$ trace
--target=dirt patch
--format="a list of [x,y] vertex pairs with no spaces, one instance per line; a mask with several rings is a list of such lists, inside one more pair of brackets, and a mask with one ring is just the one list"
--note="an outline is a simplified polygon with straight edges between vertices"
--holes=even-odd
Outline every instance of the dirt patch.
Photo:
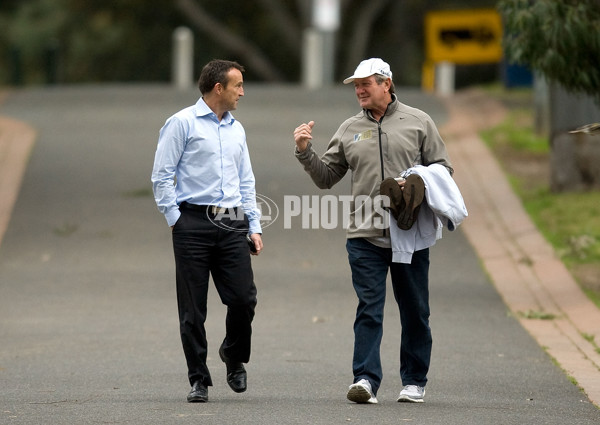
[[542,187],[547,186],[550,179],[550,168],[548,155],[542,154],[517,154],[513,151],[509,149],[498,149],[493,153],[500,157],[501,161],[507,173],[518,176],[521,182],[521,187],[524,192],[534,191]]
[[594,264],[586,264],[582,265],[578,265],[571,267],[571,271],[573,275],[579,283],[582,288],[593,291],[598,294],[600,294],[600,265]]

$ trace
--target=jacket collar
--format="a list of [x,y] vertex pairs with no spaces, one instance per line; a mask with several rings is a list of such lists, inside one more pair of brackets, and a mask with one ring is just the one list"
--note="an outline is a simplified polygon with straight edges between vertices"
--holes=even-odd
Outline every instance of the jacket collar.
[[[392,100],[389,104],[388,104],[385,112],[382,117],[382,118],[391,114],[396,109],[396,105],[398,104],[397,96],[393,93],[391,94]],[[374,120],[370,110],[363,110],[364,114],[369,118]]]

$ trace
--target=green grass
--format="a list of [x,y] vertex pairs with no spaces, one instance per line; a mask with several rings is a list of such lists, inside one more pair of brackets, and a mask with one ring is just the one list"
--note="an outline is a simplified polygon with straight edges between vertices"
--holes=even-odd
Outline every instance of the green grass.
[[[525,209],[543,235],[552,245],[569,270],[573,272],[582,267],[598,267],[600,271],[600,191],[554,193],[549,190],[550,182],[543,178],[537,181],[526,175],[519,175],[518,167],[511,166],[511,162],[521,161],[530,159],[538,161],[549,161],[549,143],[547,138],[538,136],[533,129],[533,112],[530,101],[522,92],[516,93],[513,100],[509,92],[492,91],[488,93],[509,105],[510,111],[505,121],[499,125],[482,132],[481,137],[494,153],[507,173],[512,187],[521,199]],[[600,308],[600,289],[584,287],[584,291],[593,302]]]
[[554,194],[544,189],[533,196],[529,195],[523,200],[526,210],[547,239],[557,250],[559,254],[568,266],[574,264],[596,263],[600,265],[600,192],[572,193]]
[[[585,289],[583,289],[584,292],[592,302],[594,302],[597,307],[600,308],[600,293],[597,291],[592,290],[583,288]],[[597,351],[600,355],[600,349],[597,349]]]
[[529,310],[525,312],[519,312],[519,316],[527,319],[546,320],[552,320],[556,319],[557,316],[553,314],[540,311],[537,311]]
[[547,138],[536,135],[531,127],[531,110],[524,108],[517,108],[511,110],[507,119],[502,123],[494,128],[483,131],[482,136],[492,148],[507,148],[517,152],[526,152],[532,154],[549,154],[549,144]]

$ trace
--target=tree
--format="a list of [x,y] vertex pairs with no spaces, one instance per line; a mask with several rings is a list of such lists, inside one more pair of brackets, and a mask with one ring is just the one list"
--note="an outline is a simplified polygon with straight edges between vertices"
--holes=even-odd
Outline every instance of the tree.
[[20,61],[23,84],[38,83],[45,81],[46,56],[50,48],[54,49],[53,54],[59,56],[60,82],[68,83],[88,81],[155,81],[168,79],[170,70],[171,35],[174,28],[184,22],[172,7],[165,7],[165,0],[114,0],[110,2],[103,0],[20,0],[16,6],[0,2],[0,60],[6,58],[7,66],[0,66],[0,83],[7,78],[5,68],[11,68],[9,52],[16,52]]
[[498,7],[505,16],[506,39],[506,52],[509,59],[528,66],[543,76],[549,83],[550,154],[550,187],[554,192],[587,189],[600,187],[600,175],[597,164],[600,159],[599,136],[586,136],[578,133],[572,134],[572,129],[595,119],[600,110],[591,99],[600,107],[600,0],[501,0]]
[[[175,5],[197,30],[229,52],[238,56],[250,68],[257,72],[267,81],[280,81],[284,79],[285,72],[267,54],[268,49],[265,43],[260,48],[252,38],[245,37],[239,27],[219,18],[218,10],[211,3],[211,10],[199,0],[176,0]],[[296,4],[290,1],[270,0],[259,0],[259,13],[268,17],[268,21],[272,24],[271,35],[278,49],[285,49],[289,61],[299,64],[301,59],[303,30],[310,25],[312,1],[296,0]],[[354,29],[349,42],[352,47],[346,56],[345,65],[341,67],[345,73],[350,72],[364,56],[368,47],[373,26],[391,0],[374,0],[367,2],[348,0],[340,0],[340,7],[344,23]],[[224,14],[225,18],[233,19],[227,7]],[[349,11],[357,7],[359,12],[354,17]],[[352,19],[360,19],[360,25],[352,25]],[[301,13],[294,13],[293,6]],[[252,9],[256,12],[257,8],[252,4]]]
[[176,7],[193,23],[195,27],[211,37],[214,41],[232,53],[238,55],[249,67],[269,81],[279,81],[283,79],[282,74],[261,50],[253,43],[244,37],[230,30],[227,25],[222,23],[211,15],[201,4],[192,0],[176,0]]
[[505,19],[505,47],[507,56],[511,61],[525,65],[542,74],[549,82],[557,82],[568,91],[589,94],[600,104],[600,0],[501,0],[498,7]]
[[[305,30],[312,25],[313,0],[232,0],[226,1],[200,0],[0,0],[0,84],[10,81],[13,69],[20,68],[24,84],[45,82],[46,55],[50,47],[58,58],[59,82],[68,83],[91,81],[168,81],[171,71],[172,32],[180,25],[193,27],[195,38],[195,62],[198,66],[216,57],[238,60],[246,66],[246,81],[299,81],[301,76],[303,39]],[[339,81],[353,71],[359,61],[367,57],[382,57],[392,66],[396,85],[419,85],[423,60],[423,20],[427,10],[481,7],[493,7],[497,0],[340,0],[341,24],[336,36],[335,69],[334,79]]]

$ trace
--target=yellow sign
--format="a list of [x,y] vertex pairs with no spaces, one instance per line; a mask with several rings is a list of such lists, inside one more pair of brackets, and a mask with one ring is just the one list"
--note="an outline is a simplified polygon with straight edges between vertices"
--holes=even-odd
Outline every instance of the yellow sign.
[[441,62],[446,61],[458,64],[492,63],[501,61],[503,55],[502,46],[502,22],[499,13],[492,9],[482,9],[480,10],[445,11],[430,12],[426,15],[425,24],[426,59],[431,62]]

